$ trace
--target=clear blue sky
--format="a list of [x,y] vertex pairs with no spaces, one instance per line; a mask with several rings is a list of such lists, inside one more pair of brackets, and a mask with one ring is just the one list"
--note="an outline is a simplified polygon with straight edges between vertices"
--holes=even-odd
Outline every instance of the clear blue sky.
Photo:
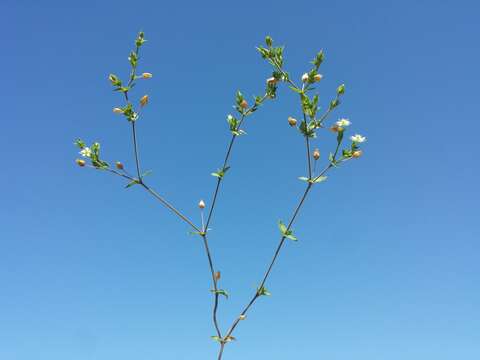
[[[188,228],[138,188],[125,190],[120,179],[75,166],[74,138],[102,141],[105,157],[133,166],[128,124],[110,110],[121,102],[106,79],[110,71],[124,76],[128,70],[127,55],[137,31],[144,30],[148,39],[139,70],[153,72],[154,78],[138,85],[136,94],[149,93],[151,101],[138,125],[143,168],[154,170],[148,182],[190,216],[198,218],[196,203],[203,197],[208,203],[215,181],[209,174],[220,165],[229,136],[225,121],[237,89],[248,95],[260,94],[270,70],[254,50],[267,33],[286,47],[286,68],[299,78],[318,49],[324,48],[327,59],[322,67],[321,102],[324,107],[341,81],[348,85],[344,103],[331,119],[349,117],[354,130],[366,135],[365,156],[332,173],[329,179],[314,190],[294,228],[300,242],[287,244],[267,286],[274,296],[260,300],[236,333],[238,342],[227,347],[225,359],[440,360],[480,359],[480,261],[478,140],[479,136],[479,5],[472,1],[310,1],[281,2],[39,1],[3,1],[1,7],[2,128],[0,139],[4,149],[0,187],[0,359],[5,360],[87,360],[214,359],[218,347],[211,339],[209,273],[200,240],[187,235]],[[298,115],[297,97],[283,87],[276,101],[266,104],[246,125],[247,136],[238,141],[212,226],[211,247],[232,299],[221,302],[221,326],[226,327],[253,292],[278,241],[277,219],[288,217],[304,186],[296,178],[305,174],[302,139],[285,123],[288,115]],[[325,132],[318,142],[324,155],[328,152],[332,134]]]

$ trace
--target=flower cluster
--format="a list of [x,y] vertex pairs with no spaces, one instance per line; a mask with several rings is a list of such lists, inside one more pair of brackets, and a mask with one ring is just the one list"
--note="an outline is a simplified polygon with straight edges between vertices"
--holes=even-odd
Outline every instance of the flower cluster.
[[[100,143],[94,142],[90,147],[86,146],[85,141],[78,139],[73,143],[80,149],[79,153],[82,157],[90,160],[92,166],[96,168],[103,169],[109,168],[109,164],[101,159],[100,158]],[[82,167],[86,165],[86,161],[83,159],[77,159],[76,162],[78,165]]]

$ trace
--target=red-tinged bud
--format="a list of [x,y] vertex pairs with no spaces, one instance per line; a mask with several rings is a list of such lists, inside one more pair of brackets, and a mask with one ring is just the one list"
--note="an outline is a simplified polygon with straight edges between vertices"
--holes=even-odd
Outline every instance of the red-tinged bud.
[[318,148],[316,148],[313,152],[313,157],[316,161],[317,160],[320,158],[320,152]]
[[206,206],[205,202],[202,200],[200,200],[198,204],[198,206],[200,209],[204,209]]
[[124,166],[121,162],[117,161],[115,165],[117,169],[122,170],[124,169]]
[[362,150],[357,150],[353,152],[352,155],[353,158],[358,158],[362,156],[363,152]]
[[87,164],[86,163],[84,160],[80,159],[76,159],[76,162],[78,166],[83,167]]
[[297,122],[297,120],[296,119],[292,117],[288,117],[288,122],[291,127],[292,127],[296,126]]
[[142,107],[146,105],[147,104],[149,99],[148,95],[144,95],[144,96],[140,98],[140,104]]

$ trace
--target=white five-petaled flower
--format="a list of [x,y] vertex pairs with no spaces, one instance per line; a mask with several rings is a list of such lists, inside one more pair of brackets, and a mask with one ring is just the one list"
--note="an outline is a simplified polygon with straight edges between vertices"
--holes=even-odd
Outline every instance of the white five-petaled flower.
[[344,118],[339,119],[336,123],[336,125],[339,127],[345,128],[343,127],[347,127],[352,124],[351,123],[348,119]]
[[366,137],[363,136],[359,134],[356,134],[350,137],[350,138],[352,142],[357,143],[362,143],[366,141]]
[[79,153],[84,157],[89,157],[87,158],[91,157],[92,153],[90,148],[88,147],[86,147],[82,149]]

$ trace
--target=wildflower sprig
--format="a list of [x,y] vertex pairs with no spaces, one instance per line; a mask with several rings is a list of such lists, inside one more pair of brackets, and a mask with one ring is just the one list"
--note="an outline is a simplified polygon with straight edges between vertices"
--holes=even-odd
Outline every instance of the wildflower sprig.
[[[75,142],[81,156],[76,162],[80,167],[88,167],[115,174],[128,181],[126,188],[136,186],[144,189],[174,214],[191,227],[191,233],[200,237],[204,246],[210,272],[212,286],[210,290],[213,296],[212,319],[216,334],[211,338],[219,343],[219,352],[217,360],[221,360],[226,344],[236,340],[233,333],[240,322],[246,319],[247,313],[259,298],[272,295],[266,288],[266,283],[277,260],[278,256],[287,240],[298,241],[293,232],[292,227],[314,185],[325,181],[329,170],[347,161],[360,157],[363,152],[360,146],[367,140],[364,136],[356,134],[349,137],[350,143],[344,146],[346,132],[351,124],[350,119],[340,118],[329,128],[336,136],[336,147],[329,155],[327,165],[317,173],[317,164],[322,162],[321,151],[317,148],[311,149],[311,141],[318,141],[320,131],[326,127],[327,118],[340,104],[340,100],[345,92],[345,84],[337,86],[335,97],[329,101],[326,111],[319,116],[319,94],[312,94],[316,84],[322,80],[323,76],[319,71],[325,57],[323,50],[319,51],[311,62],[312,67],[300,77],[299,86],[284,68],[284,46],[274,46],[271,36],[265,37],[265,45],[257,48],[261,55],[273,67],[271,76],[266,79],[264,96],[254,96],[251,106],[242,92],[236,91],[232,114],[227,115],[228,130],[231,136],[222,165],[212,175],[217,179],[209,207],[204,200],[200,200],[197,207],[200,212],[201,225],[197,225],[145,182],[145,178],[151,171],[142,172],[140,166],[136,127],[140,112],[149,102],[148,94],[139,97],[138,108],[130,99],[130,92],[135,86],[137,80],[153,78],[149,71],[138,75],[139,51],[146,41],[142,31],[135,38],[135,47],[128,56],[131,71],[125,83],[116,75],[112,74],[108,77],[115,91],[122,93],[126,104],[112,108],[115,114],[123,115],[131,125],[133,150],[136,170],[136,176],[131,175],[119,160],[112,167],[100,157],[100,144],[96,142],[89,146],[80,139]],[[307,175],[298,178],[305,182],[305,188],[288,222],[279,221],[280,239],[265,273],[247,304],[224,333],[221,329],[218,320],[218,311],[221,297],[228,299],[230,294],[220,286],[221,275],[214,265],[212,253],[209,246],[210,225],[220,192],[221,184],[230,168],[230,159],[235,141],[239,137],[246,134],[243,128],[246,119],[259,109],[265,101],[277,97],[278,85],[284,82],[295,93],[299,95],[301,116],[299,121],[293,116],[288,116],[288,125],[298,130],[304,139],[306,152]]]

